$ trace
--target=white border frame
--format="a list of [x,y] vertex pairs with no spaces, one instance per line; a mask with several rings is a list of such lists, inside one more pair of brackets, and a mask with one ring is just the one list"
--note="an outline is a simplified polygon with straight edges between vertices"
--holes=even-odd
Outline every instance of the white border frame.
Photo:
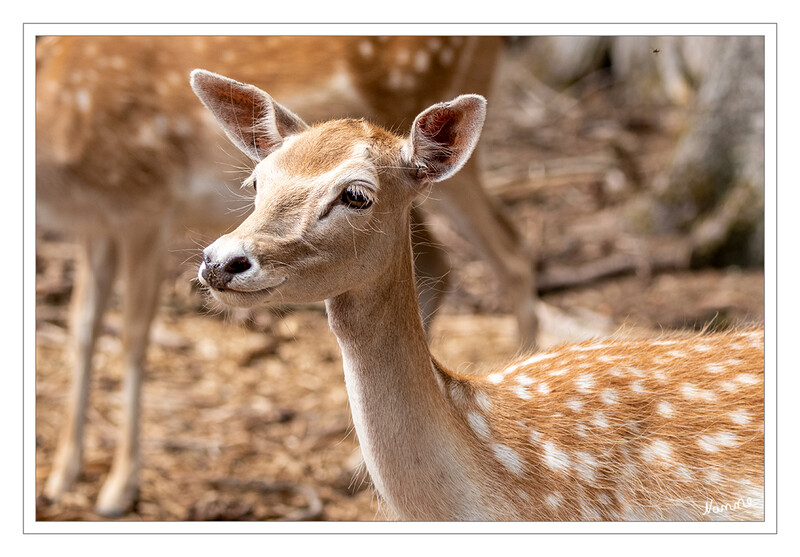
[[[777,27],[772,24],[409,24],[97,24],[26,24],[23,32],[24,126],[24,264],[25,296],[23,301],[24,353],[24,506],[23,531],[27,533],[328,533],[571,533],[775,533],[777,528],[776,395],[777,284],[776,267],[777,227],[776,109]],[[57,522],[35,521],[35,291],[35,86],[35,35],[248,35],[339,35],[414,34],[435,34],[485,35],[763,35],[765,39],[765,223],[766,239],[765,280],[766,366],[765,399],[765,521],[754,523],[581,523],[449,523],[323,522],[301,523],[240,522],[233,523],[185,522]]]

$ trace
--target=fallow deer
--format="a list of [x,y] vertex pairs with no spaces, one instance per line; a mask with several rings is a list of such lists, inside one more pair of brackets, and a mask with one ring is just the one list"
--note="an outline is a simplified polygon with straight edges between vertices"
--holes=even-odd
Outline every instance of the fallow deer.
[[192,87],[234,143],[258,163],[247,181],[256,191],[253,213],[235,230],[206,247],[197,277],[219,303],[234,306],[325,300],[329,323],[340,344],[352,417],[366,466],[382,499],[401,520],[762,520],[764,478],[763,329],[679,338],[593,340],[536,353],[477,378],[449,372],[430,353],[417,304],[410,232],[410,209],[416,198],[458,172],[467,162],[481,133],[486,107],[485,98],[471,93],[424,109],[411,124],[409,136],[399,136],[363,119],[333,120],[311,126],[260,89],[198,69],[192,73]]

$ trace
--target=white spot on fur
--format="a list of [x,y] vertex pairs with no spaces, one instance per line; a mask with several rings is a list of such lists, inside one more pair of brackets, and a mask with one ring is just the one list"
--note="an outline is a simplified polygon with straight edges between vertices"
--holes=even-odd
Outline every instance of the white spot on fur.
[[750,339],[750,347],[753,348],[763,350],[764,348],[764,335],[761,333],[745,333],[743,336]]
[[748,412],[742,409],[730,412],[729,417],[732,422],[738,425],[746,425],[751,422],[751,418]]
[[698,343],[693,346],[693,350],[699,352],[703,352],[703,353],[711,351],[713,347],[708,344],[704,343]]
[[566,404],[571,410],[575,412],[579,412],[583,407],[584,405],[583,401],[582,401],[575,399],[570,399]]
[[570,466],[570,461],[567,453],[559,449],[550,441],[546,441],[543,445],[544,451],[544,463],[550,468],[555,471],[562,471],[568,469]]
[[512,391],[520,398],[526,400],[530,399],[531,395],[527,389],[527,388],[521,385],[517,385]]
[[558,368],[550,371],[549,374],[552,376],[559,376],[564,374],[567,370],[564,368]]
[[374,53],[374,48],[372,42],[369,40],[362,40],[358,45],[358,49],[359,53],[362,57],[367,59],[372,57]]
[[728,432],[719,432],[719,433],[701,436],[698,440],[698,444],[703,451],[708,452],[715,452],[721,449],[735,446],[738,442],[738,438],[734,433]]
[[579,452],[575,454],[577,460],[575,467],[579,475],[587,482],[594,482],[596,477],[596,472],[599,464],[596,458],[590,454],[585,452]]
[[670,444],[666,440],[660,439],[656,439],[643,449],[642,452],[643,457],[651,461],[655,460],[668,461],[672,461],[672,449]]
[[552,509],[556,509],[559,508],[563,501],[562,495],[558,492],[554,492],[546,496],[545,500],[545,504]]
[[501,373],[497,372],[489,374],[486,378],[487,380],[488,381],[493,384],[498,384],[503,381],[504,377],[505,376]]
[[630,383],[630,388],[633,392],[640,393],[644,392],[645,390],[640,380],[635,380]]
[[637,377],[644,377],[645,375],[644,371],[638,368],[634,367],[631,366],[626,368],[628,372],[629,373]]
[[652,372],[652,377],[661,382],[666,381],[667,377],[664,371],[660,369],[654,369]]
[[135,140],[141,145],[147,147],[155,148],[160,146],[161,141],[163,134],[166,130],[166,123],[164,117],[160,116],[150,120],[145,120],[140,123]]
[[414,68],[417,72],[422,73],[426,72],[430,66],[430,56],[427,52],[423,50],[416,51],[414,58]]
[[503,370],[496,372],[504,376],[513,374],[515,372],[521,367],[522,367],[522,362],[518,362],[518,363],[512,365],[508,367]]
[[84,89],[80,89],[75,92],[75,99],[76,105],[79,111],[84,113],[88,113],[91,107],[91,97],[89,92]]
[[529,439],[532,444],[538,444],[541,440],[543,436],[541,433],[535,430],[531,430],[529,435]]
[[744,385],[753,385],[759,383],[758,377],[752,374],[748,373],[743,373],[738,375],[733,380]]
[[600,401],[607,405],[612,405],[617,403],[618,399],[616,391],[612,389],[604,389],[601,393],[600,397]]
[[486,392],[482,391],[477,391],[475,394],[475,401],[478,407],[485,412],[489,412],[492,405],[491,400],[489,396]]
[[506,469],[517,475],[523,475],[524,469],[521,458],[514,450],[507,446],[500,444],[494,444],[492,447],[495,456]]
[[736,384],[731,381],[724,381],[719,384],[720,389],[723,391],[728,392],[732,392],[736,390],[737,390],[737,388]]
[[716,397],[713,393],[707,390],[699,388],[690,383],[686,383],[681,386],[680,390],[684,397],[691,400],[702,400],[708,402],[714,401]]
[[484,438],[488,438],[490,433],[488,425],[485,420],[483,416],[475,412],[468,412],[467,417],[469,425],[478,436]]
[[698,389],[693,385],[688,383],[681,385],[680,390],[681,394],[686,398],[690,399],[694,399],[698,398]]
[[180,86],[185,83],[186,76],[180,71],[172,71],[168,73],[166,78],[168,82],[174,86]]
[[541,382],[538,387],[538,392],[542,395],[547,395],[550,393],[550,389],[548,384],[544,382]]
[[537,354],[521,362],[520,366],[525,366],[540,362],[549,359],[553,358],[558,354],[554,353],[544,353],[540,354]]
[[713,363],[711,363],[706,365],[706,370],[711,373],[717,374],[726,371],[726,367],[722,365]]
[[411,56],[411,52],[406,48],[401,48],[396,51],[396,62],[400,65],[404,65],[408,64]]
[[451,65],[455,57],[455,53],[452,48],[444,47],[439,54],[439,59],[443,65]]
[[399,89],[403,86],[404,78],[402,71],[398,68],[391,68],[388,75],[387,80],[387,84],[389,88],[394,89]]
[[737,336],[742,338],[759,340],[761,339],[763,335],[761,332],[757,331],[752,331],[750,332],[740,332]]
[[668,418],[674,416],[674,410],[672,406],[668,401],[662,401],[658,403],[656,411],[661,415]]
[[611,346],[606,343],[597,343],[599,344],[577,345],[570,347],[570,350],[577,352],[581,352],[594,351]]
[[577,377],[575,384],[578,391],[582,393],[590,393],[594,385],[594,377],[590,374],[583,374]]
[[676,344],[678,341],[674,339],[663,339],[661,340],[657,340],[652,342],[651,344],[655,346],[666,346]]
[[534,380],[526,375],[522,374],[515,377],[515,381],[519,384],[524,386],[528,386],[532,384]]
[[592,422],[593,426],[594,425],[601,428],[606,428],[610,426],[606,418],[603,414],[598,413],[594,415]]
[[192,123],[188,118],[182,117],[177,117],[174,122],[174,129],[177,134],[184,136],[190,135],[194,131],[194,127]]
[[714,484],[719,483],[722,479],[722,475],[716,470],[709,470],[705,475],[705,479],[707,483]]

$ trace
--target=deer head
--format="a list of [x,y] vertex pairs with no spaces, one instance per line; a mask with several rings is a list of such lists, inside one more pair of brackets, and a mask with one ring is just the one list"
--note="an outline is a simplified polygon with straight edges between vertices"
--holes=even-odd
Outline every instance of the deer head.
[[225,235],[206,248],[198,280],[209,288],[214,298],[224,304],[245,307],[267,302],[303,303],[331,298],[379,275],[397,251],[397,242],[407,241],[409,204],[431,184],[452,176],[466,163],[478,141],[485,116],[485,99],[477,95],[462,95],[450,102],[433,105],[417,116],[408,137],[400,137],[363,120],[334,120],[311,126],[259,89],[203,70],[195,70],[190,81],[194,90],[234,143],[257,163],[250,177],[244,182],[255,191],[255,211],[234,231]]

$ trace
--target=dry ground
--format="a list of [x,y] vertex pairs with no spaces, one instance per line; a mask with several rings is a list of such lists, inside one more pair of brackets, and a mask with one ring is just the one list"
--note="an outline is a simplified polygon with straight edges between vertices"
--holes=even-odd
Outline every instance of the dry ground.
[[[310,519],[358,521],[385,518],[367,480],[355,472],[359,460],[344,387],[340,355],[321,306],[261,311],[247,325],[203,311],[202,297],[188,286],[194,267],[179,264],[185,257],[178,254],[154,332],[143,396],[143,464],[140,500],[124,520],[235,520]],[[495,100],[484,140],[489,184],[539,251],[543,269],[570,269],[622,255],[641,259],[637,272],[546,293],[545,301],[579,319],[658,331],[701,327],[710,321],[720,327],[763,321],[764,280],[762,270],[723,269],[650,272],[646,254],[675,248],[680,239],[640,237],[629,225],[629,203],[648,189],[666,164],[686,115],[677,107],[621,108],[608,101],[613,91],[599,75],[577,86],[569,97],[550,92],[511,61],[502,69],[500,93]],[[442,361],[461,371],[479,371],[517,352],[514,322],[507,314],[490,269],[448,223],[433,216],[437,237],[451,252],[453,290],[434,326],[433,351]],[[50,469],[70,376],[66,324],[73,269],[71,243],[52,236],[41,236],[37,246],[36,457],[37,494]],[[119,304],[116,298],[98,345],[86,436],[85,469],[73,493],[56,505],[38,498],[38,520],[99,520],[91,508],[110,465],[121,398]],[[559,341],[560,332],[548,332],[551,342]]]

